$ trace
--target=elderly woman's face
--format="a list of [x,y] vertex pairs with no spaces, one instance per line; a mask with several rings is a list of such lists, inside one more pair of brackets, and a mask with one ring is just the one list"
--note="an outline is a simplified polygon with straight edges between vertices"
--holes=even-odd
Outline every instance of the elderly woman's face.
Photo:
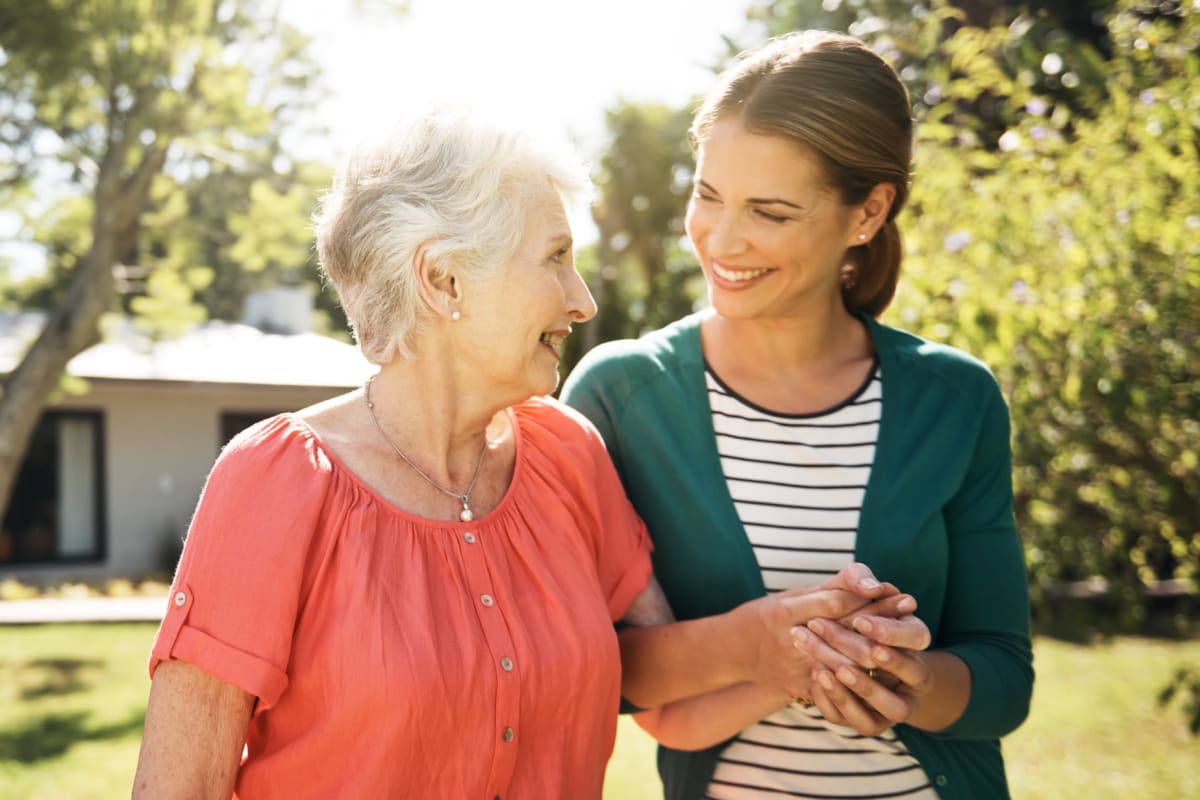
[[463,307],[463,319],[459,324],[474,344],[475,365],[487,382],[503,392],[509,403],[554,392],[559,379],[558,367],[563,342],[574,324],[586,321],[595,315],[596,305],[574,264],[571,232],[561,199],[549,189],[530,204],[520,245],[511,259],[491,275],[468,288]]

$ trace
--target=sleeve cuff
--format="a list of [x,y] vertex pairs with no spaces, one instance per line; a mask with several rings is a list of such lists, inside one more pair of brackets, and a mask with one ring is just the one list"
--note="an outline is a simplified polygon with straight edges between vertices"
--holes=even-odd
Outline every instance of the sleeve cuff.
[[631,566],[622,576],[610,594],[608,601],[608,607],[611,619],[615,622],[623,618],[636,597],[645,589],[649,582],[652,571],[652,566],[648,551],[641,549],[637,552],[639,556]]
[[175,589],[170,599],[167,612],[154,643],[148,665],[151,679],[159,663],[169,660],[185,661],[226,682],[244,690],[258,698],[254,713],[258,714],[274,705],[288,685],[288,678],[285,671],[259,657],[236,648],[187,623],[187,618],[193,605],[191,592],[185,587]]

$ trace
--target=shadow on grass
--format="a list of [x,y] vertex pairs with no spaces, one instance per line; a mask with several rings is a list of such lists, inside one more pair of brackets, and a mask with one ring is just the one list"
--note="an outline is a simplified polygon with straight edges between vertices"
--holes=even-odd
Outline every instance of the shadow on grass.
[[0,729],[0,761],[14,761],[26,764],[60,756],[77,743],[118,738],[143,730],[145,714],[143,710],[132,714],[124,721],[90,728],[86,723],[91,712],[81,711],[70,713],[54,714],[31,721],[27,724],[7,729]]
[[21,700],[32,700],[52,696],[61,696],[88,690],[92,686],[83,679],[84,669],[102,667],[104,662],[97,659],[58,658],[35,659],[22,665],[19,669],[36,673],[40,683],[23,688],[20,693]]

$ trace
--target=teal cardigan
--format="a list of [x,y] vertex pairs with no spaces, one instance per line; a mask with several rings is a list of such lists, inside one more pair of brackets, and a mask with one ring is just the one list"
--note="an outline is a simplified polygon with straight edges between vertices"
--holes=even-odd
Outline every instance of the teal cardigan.
[[[954,653],[966,662],[973,678],[968,706],[958,722],[936,734],[899,724],[896,730],[944,800],[985,800],[1009,797],[998,738],[1015,729],[1028,714],[1033,679],[1026,570],[1013,520],[1009,417],[1000,390],[988,369],[968,355],[864,318],[880,361],[883,385],[882,415],[876,451],[858,526],[856,559],[869,565],[881,580],[890,581],[918,599],[918,614],[933,634],[933,648]],[[757,561],[733,505],[719,461],[705,383],[699,315],[693,315],[637,340],[611,342],[595,348],[574,368],[561,397],[592,420],[602,434],[631,501],[646,522],[654,542],[654,570],[679,620],[719,614],[765,593]],[[659,747],[659,769],[668,800],[702,799],[723,744],[695,753]]]

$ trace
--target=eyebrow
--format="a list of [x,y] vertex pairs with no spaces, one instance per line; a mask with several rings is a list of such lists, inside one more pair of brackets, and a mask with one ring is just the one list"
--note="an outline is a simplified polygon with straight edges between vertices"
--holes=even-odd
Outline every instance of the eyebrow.
[[[804,210],[803,206],[781,198],[748,198],[746,202],[753,205],[783,205],[798,210]],[[702,179],[696,181],[697,185],[714,194],[719,194],[712,186]]]
[[559,232],[561,233],[552,234],[547,241],[547,246],[568,247],[573,247],[573,236],[567,232]]

